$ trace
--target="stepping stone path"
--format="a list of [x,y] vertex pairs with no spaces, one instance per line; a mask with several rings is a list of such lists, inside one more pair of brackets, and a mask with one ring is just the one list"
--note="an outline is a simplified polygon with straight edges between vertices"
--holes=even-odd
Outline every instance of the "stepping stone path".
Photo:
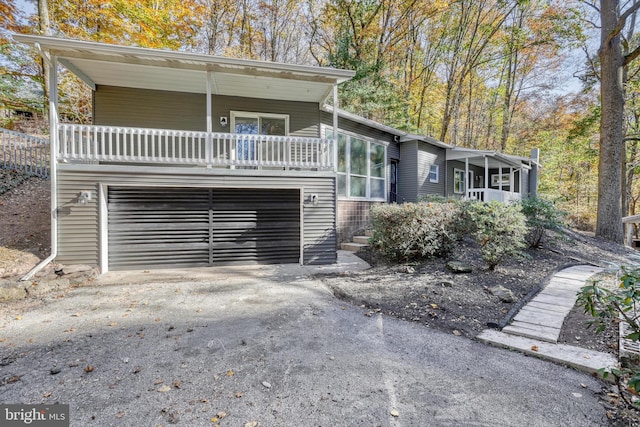
[[613,355],[563,344],[557,343],[564,320],[574,306],[579,289],[587,284],[588,278],[604,270],[598,267],[584,265],[580,265],[564,269],[555,274],[546,287],[535,297],[524,306],[513,319],[511,323],[500,331],[488,329],[479,334],[477,338],[485,343],[518,351],[529,355],[564,364],[589,373],[597,373],[600,368],[611,368],[617,366],[617,360]]
[[604,270],[598,267],[581,265],[564,269],[554,275],[546,287],[519,311],[510,324],[501,330],[505,333],[534,339],[551,343],[557,343],[564,320],[574,306],[579,289],[584,286],[589,277]]

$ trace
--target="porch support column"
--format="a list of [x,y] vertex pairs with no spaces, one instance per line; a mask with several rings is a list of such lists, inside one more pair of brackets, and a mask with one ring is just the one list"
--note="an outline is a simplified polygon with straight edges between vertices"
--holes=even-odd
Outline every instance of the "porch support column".
[[523,190],[523,172],[524,168],[522,166],[519,170],[519,191],[520,197],[522,200]]
[[334,83],[333,90],[333,135],[334,143],[333,141],[334,150],[333,155],[334,171],[337,172],[338,158],[338,109],[339,105],[338,94],[338,85]]
[[212,104],[211,100],[213,81],[212,71],[207,71],[206,74],[206,130],[207,134],[206,141],[206,147],[205,151],[207,160],[207,167],[210,168],[212,167],[212,124]]
[[510,192],[514,193],[514,170],[511,166],[510,168],[510,174],[509,178],[510,186]]
[[465,189],[466,197],[464,198],[470,198],[471,195],[469,187],[469,160],[467,156],[465,159]]
[[487,191],[489,187],[489,178],[490,180],[489,172],[488,157],[486,156],[484,156],[484,160],[485,176],[484,182],[485,196],[486,198]]

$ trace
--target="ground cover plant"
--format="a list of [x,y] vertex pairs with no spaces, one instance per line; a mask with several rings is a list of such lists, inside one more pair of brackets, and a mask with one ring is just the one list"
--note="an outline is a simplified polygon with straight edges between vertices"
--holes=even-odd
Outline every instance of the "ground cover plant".
[[[600,281],[595,281],[583,287],[578,296],[578,305],[583,308],[584,312],[592,318],[588,326],[593,326],[596,333],[601,333],[612,323],[625,322],[628,326],[625,338],[633,342],[640,342],[640,264],[621,265],[617,277],[617,287],[604,287]],[[630,407],[640,410],[640,402],[636,397],[640,391],[640,358],[621,358],[621,366],[608,371],[602,370],[602,374],[605,378],[609,375],[614,377],[620,391],[620,398]]]

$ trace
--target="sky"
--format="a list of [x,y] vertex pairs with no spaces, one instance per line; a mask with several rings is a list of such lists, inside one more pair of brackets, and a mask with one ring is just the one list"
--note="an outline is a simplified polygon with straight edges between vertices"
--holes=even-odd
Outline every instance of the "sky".
[[19,10],[20,10],[27,13],[25,14],[32,14],[36,12],[37,6],[37,0],[16,0],[16,2],[15,3]]

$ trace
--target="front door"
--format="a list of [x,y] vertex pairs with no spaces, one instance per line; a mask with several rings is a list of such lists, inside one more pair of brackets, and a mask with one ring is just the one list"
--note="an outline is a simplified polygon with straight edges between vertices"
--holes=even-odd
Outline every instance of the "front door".
[[397,192],[398,164],[398,160],[391,160],[390,167],[390,190],[389,203],[397,203]]

